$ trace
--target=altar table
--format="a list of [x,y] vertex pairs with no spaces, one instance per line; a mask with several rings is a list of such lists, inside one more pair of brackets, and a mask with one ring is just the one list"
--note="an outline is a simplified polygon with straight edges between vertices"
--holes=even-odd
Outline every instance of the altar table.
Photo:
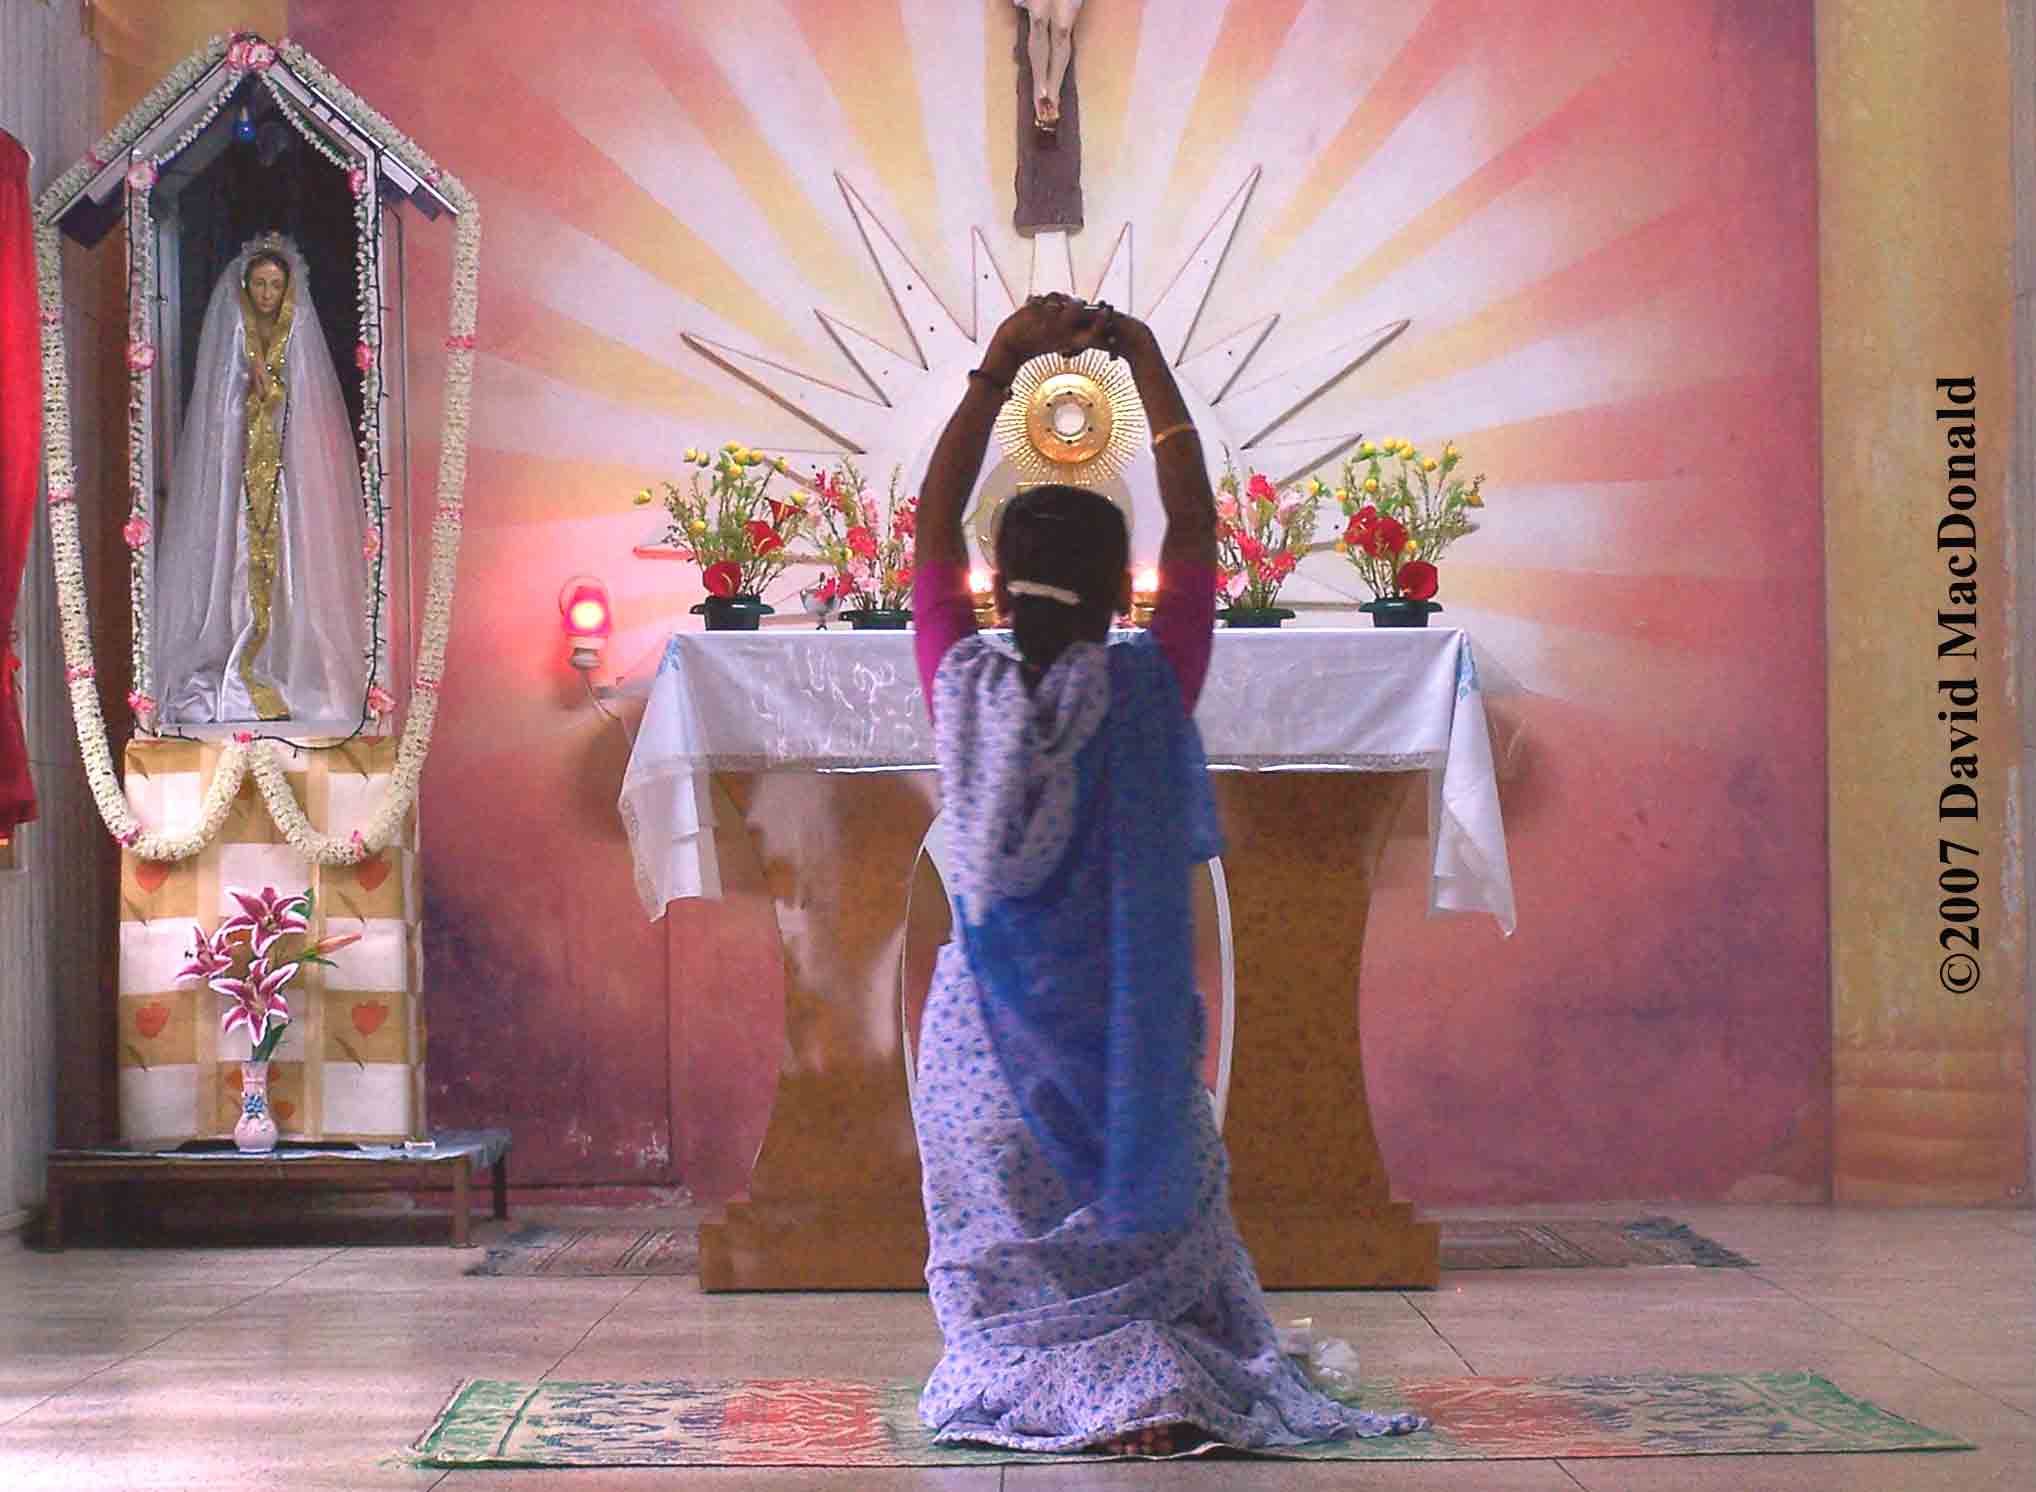
[[[926,1244],[904,1068],[907,1029],[947,926],[947,903],[920,852],[937,806],[931,727],[921,700],[909,633],[776,631],[673,635],[653,679],[620,799],[645,912],[655,919],[671,899],[751,892],[774,903],[785,960],[787,1053],[748,1195],[702,1229],[703,1289],[922,1288]],[[1235,969],[1235,1034],[1224,1128],[1236,1220],[1267,1288],[1434,1285],[1438,1276],[1437,1230],[1392,1199],[1365,1098],[1355,991],[1371,878],[1403,798],[1426,779],[1431,910],[1487,913],[1510,933],[1515,910],[1474,649],[1461,629],[1218,631],[1198,714],[1229,846],[1222,861]],[[1206,875],[1198,895],[1205,915],[1213,895]]]

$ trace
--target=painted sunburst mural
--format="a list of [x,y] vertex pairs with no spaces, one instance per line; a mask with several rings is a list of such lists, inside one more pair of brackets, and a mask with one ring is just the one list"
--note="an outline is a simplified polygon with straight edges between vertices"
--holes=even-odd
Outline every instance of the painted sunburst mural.
[[[1801,1193],[1822,1170],[1818,1085],[1824,1059],[1822,597],[1816,422],[1815,145],[1810,5],[1684,0],[1616,7],[1450,0],[1090,0],[1077,33],[1087,228],[1032,240],[1012,230],[1014,23],[1010,0],[760,0],[737,7],[566,4],[456,0],[425,6],[312,0],[290,6],[292,33],[463,175],[488,214],[465,576],[425,814],[434,851],[436,1070],[472,1072],[440,1104],[454,1118],[537,1081],[566,1089],[597,1072],[614,1095],[564,1141],[533,1136],[531,1165],[571,1180],[654,1173],[661,1149],[696,1177],[752,1141],[773,1052],[767,995],[739,993],[684,937],[735,939],[689,913],[679,933],[628,925],[629,873],[610,806],[625,747],[563,678],[552,598],[567,573],[599,573],[617,593],[616,663],[638,668],[700,593],[685,566],[631,559],[643,526],[627,495],[673,472],[681,449],[735,438],[809,464],[855,450],[866,469],[915,468],[999,313],[1031,288],[1099,294],[1153,319],[1203,419],[1240,457],[1278,475],[1308,469],[1362,434],[1457,442],[1488,479],[1486,523],[1443,564],[1444,619],[1469,628],[1495,681],[1521,933],[1421,920],[1416,827],[1396,842],[1372,916],[1364,1010],[1374,1106],[1400,1188],[1417,1197]],[[672,1093],[684,1134],[663,1134],[667,1053],[624,1028],[665,1018],[668,962],[673,1016],[726,1034],[719,1114]],[[1353,622],[1354,575],[1328,552],[1303,567],[1311,620]],[[513,1074],[470,1029],[498,1005],[529,1047]],[[439,279],[442,234],[407,240],[414,282]],[[541,805],[503,833],[501,803]]]

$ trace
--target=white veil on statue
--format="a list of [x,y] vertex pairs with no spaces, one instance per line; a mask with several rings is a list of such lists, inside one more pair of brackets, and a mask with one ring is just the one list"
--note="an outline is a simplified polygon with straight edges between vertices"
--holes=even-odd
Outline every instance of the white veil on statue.
[[[162,725],[264,720],[339,722],[360,717],[367,684],[367,629],[364,610],[366,520],[354,441],[336,373],[311,298],[304,262],[294,243],[268,235],[244,247],[217,282],[202,325],[195,382],[183,425],[167,507],[160,517],[154,572],[153,670]],[[245,287],[252,260],[264,253],[281,256],[289,268],[284,300],[267,344],[248,334],[255,310]]]

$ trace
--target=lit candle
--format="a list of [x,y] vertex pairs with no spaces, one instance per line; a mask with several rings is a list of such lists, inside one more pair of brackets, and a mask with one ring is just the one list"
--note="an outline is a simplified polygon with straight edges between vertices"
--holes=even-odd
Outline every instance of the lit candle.
[[980,627],[990,626],[996,621],[992,574],[989,570],[972,569],[968,577],[976,623]]
[[1155,567],[1148,566],[1133,573],[1132,622],[1138,626],[1149,626],[1160,581],[1159,573]]

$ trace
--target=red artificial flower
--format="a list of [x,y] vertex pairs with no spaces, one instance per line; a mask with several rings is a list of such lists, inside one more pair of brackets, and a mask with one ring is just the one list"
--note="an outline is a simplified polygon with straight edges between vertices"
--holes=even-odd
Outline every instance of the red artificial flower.
[[902,567],[891,576],[892,588],[909,592],[913,584],[914,572],[910,565]]
[[858,525],[849,529],[844,537],[846,545],[853,554],[865,559],[875,559],[878,549],[877,542],[869,527]]
[[1281,581],[1294,571],[1297,561],[1291,551],[1281,550],[1271,560],[1269,570],[1273,579]]
[[892,524],[894,534],[899,537],[910,538],[914,536],[916,529],[916,510],[912,505],[901,506],[894,514]]
[[787,519],[800,511],[796,505],[776,499],[768,499],[768,505],[772,514],[771,527],[782,527]]
[[784,547],[783,539],[769,524],[759,519],[747,522],[744,527],[755,555],[762,557]]
[[731,561],[721,561],[707,567],[702,574],[705,588],[710,595],[718,597],[730,597],[736,593],[741,574],[740,566]]
[[1377,524],[1379,515],[1374,507],[1366,505],[1352,516],[1343,536],[1345,544],[1361,549],[1368,548],[1370,538]]
[[1414,560],[1399,568],[1396,577],[1396,583],[1400,594],[1411,600],[1426,601],[1436,594],[1440,582],[1436,566],[1426,561]]
[[1246,561],[1255,566],[1264,558],[1265,550],[1260,541],[1248,533],[1240,533],[1237,539],[1238,548]]
[[1272,502],[1276,501],[1276,490],[1268,478],[1262,474],[1253,472],[1247,487],[1247,495],[1252,501]]
[[1372,532],[1366,545],[1367,551],[1375,557],[1386,559],[1397,559],[1407,540],[1406,530],[1399,521],[1389,516],[1381,516]]

